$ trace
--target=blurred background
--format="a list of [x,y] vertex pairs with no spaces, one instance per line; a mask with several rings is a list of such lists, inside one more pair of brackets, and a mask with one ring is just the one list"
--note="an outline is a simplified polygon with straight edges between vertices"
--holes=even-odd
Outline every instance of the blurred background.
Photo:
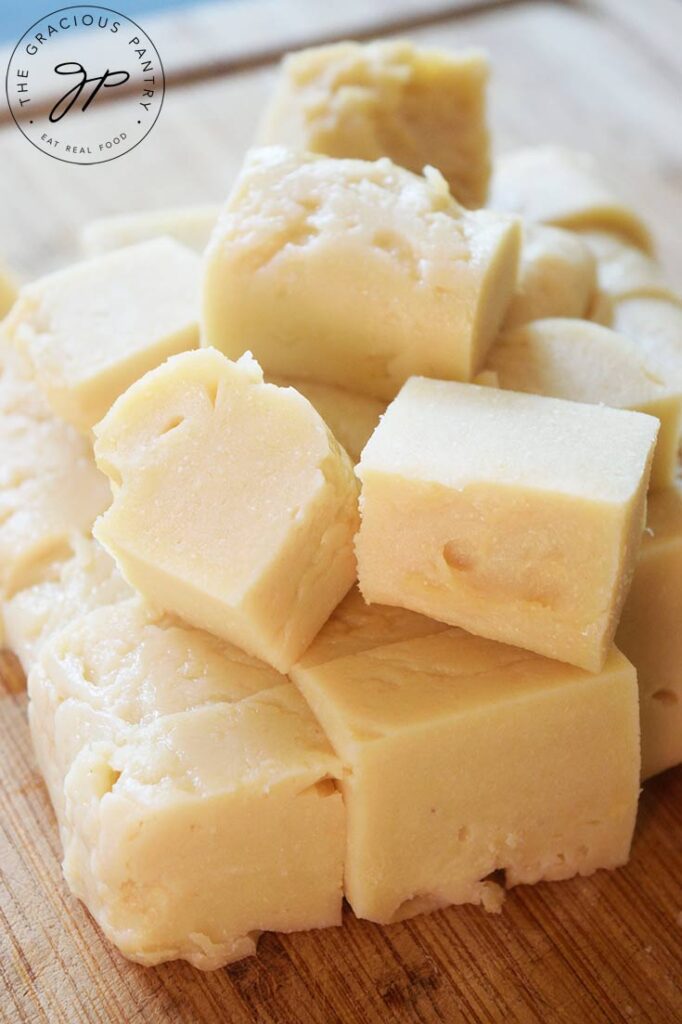
[[[31,24],[58,6],[55,1],[33,0],[24,0],[20,3],[16,3],[12,0],[4,0],[0,7],[0,43],[14,43]],[[113,8],[127,14],[136,21],[138,17],[182,7],[189,7],[197,4],[200,0],[137,0],[133,4],[113,2]],[[66,0],[64,0],[63,6],[67,6]]]

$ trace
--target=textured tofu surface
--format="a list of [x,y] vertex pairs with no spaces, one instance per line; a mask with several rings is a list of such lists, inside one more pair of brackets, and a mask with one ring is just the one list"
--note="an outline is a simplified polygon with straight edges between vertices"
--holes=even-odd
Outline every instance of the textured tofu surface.
[[355,581],[353,538],[358,525],[357,486],[351,463],[310,403],[293,389],[264,384],[261,370],[249,356],[233,364],[216,350],[205,349],[175,357],[131,387],[96,428],[96,458],[116,488],[112,506],[95,526],[95,535],[115,557],[125,577],[159,609],[175,612],[187,621],[228,639],[286,672]]
[[616,233],[647,253],[651,250],[651,237],[646,226],[637,214],[620,199],[602,179],[590,155],[553,145],[545,145],[517,150],[502,156],[496,161],[488,203],[491,208],[520,214],[528,219],[571,229],[591,228]]
[[31,728],[40,765],[48,783],[60,825],[66,879],[112,941],[128,957],[146,965],[183,957],[199,968],[212,969],[254,952],[261,930],[289,931],[340,923],[345,812],[334,781],[340,774],[339,763],[304,701],[285,677],[226,643],[167,619],[157,619],[135,599],[86,615],[48,641],[29,678]]
[[107,478],[96,469],[90,444],[68,424],[53,415],[33,383],[26,377],[27,367],[21,356],[8,347],[3,337],[0,358],[0,595],[8,598],[41,577],[45,565],[57,558],[63,558],[69,549],[73,531],[89,532],[97,515],[107,507],[111,496]]
[[623,335],[588,321],[572,319],[548,319],[533,322],[504,333],[492,349],[488,364],[497,374],[500,387],[510,390],[640,411],[658,417],[660,426],[651,473],[651,488],[667,487],[673,483],[677,470],[682,404],[682,385],[673,391],[658,378],[635,343]]
[[100,606],[110,605],[130,597],[132,592],[119,573],[112,559],[96,541],[82,534],[74,534],[70,539],[67,557],[46,565],[41,579],[18,592],[4,604],[2,611],[4,621],[6,645],[12,649],[19,659],[26,674],[30,671],[42,647],[49,637],[82,615]]
[[56,414],[86,433],[105,414],[116,397],[143,374],[172,354],[198,346],[199,259],[196,254],[168,238],[159,238],[69,266],[23,287],[6,325],[12,341],[26,353],[39,385]]
[[443,177],[430,168],[422,178],[388,161],[335,160],[274,147],[252,151],[222,213],[206,253],[202,306],[202,341],[236,358],[249,348],[269,375],[331,384],[387,401],[411,374],[470,380],[481,368],[515,287],[520,233],[516,220],[485,211],[466,212],[450,195]]
[[647,778],[682,762],[682,638],[680,627],[682,620],[682,480],[674,486],[650,496],[647,524],[631,588],[618,629],[617,642],[636,667],[639,687],[642,742],[642,776]]
[[436,167],[444,175],[454,196],[465,206],[478,207],[486,201],[490,164],[485,92],[489,73],[486,57],[478,51],[452,53],[442,50],[416,48],[406,40],[365,43],[346,42],[304,50],[286,57],[275,92],[263,119],[260,141],[341,158],[377,159],[384,156],[419,174],[427,164]]
[[[639,731],[635,669],[612,647],[601,672],[594,674],[453,629],[392,643],[391,609],[378,609],[373,647],[363,638],[359,651],[348,654],[328,646],[307,664],[294,666],[293,675],[344,764],[343,790],[347,814],[346,895],[357,915],[385,923],[451,903],[481,903],[491,910],[498,910],[503,896],[497,884],[486,879],[493,871],[504,870],[507,885],[565,878],[626,862],[635,820],[639,785]],[[383,621],[389,624],[383,644],[381,638]]]
[[488,637],[596,671],[604,665],[631,577],[644,523],[646,492],[658,421],[644,414],[482,387],[413,378],[391,404],[364,451],[360,465],[362,526],[356,540],[360,589],[369,602],[404,606]]

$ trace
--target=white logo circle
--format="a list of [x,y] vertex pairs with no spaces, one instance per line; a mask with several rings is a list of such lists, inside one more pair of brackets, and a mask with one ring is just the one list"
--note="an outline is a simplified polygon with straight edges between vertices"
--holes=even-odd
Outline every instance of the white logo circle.
[[165,84],[163,65],[153,42],[139,25],[126,16],[108,8],[92,5],[78,5],[60,9],[44,16],[24,33],[11,55],[6,76],[6,92],[10,110],[19,130],[39,150],[61,161],[79,164],[97,164],[122,156],[140,143],[156,123],[163,103]]

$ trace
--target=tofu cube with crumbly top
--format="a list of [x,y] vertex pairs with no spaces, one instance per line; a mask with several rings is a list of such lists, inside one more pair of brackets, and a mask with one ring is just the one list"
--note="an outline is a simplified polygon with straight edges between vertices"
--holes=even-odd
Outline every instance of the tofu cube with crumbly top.
[[262,930],[291,931],[340,924],[345,833],[343,800],[336,786],[341,767],[317,722],[294,686],[283,676],[229,644],[167,618],[158,618],[135,598],[82,617],[49,639],[29,677],[30,721],[38,761],[48,783],[59,822],[64,853],[63,868],[70,889],[82,899],[109,939],[129,958],[145,965],[181,958],[202,969],[214,969],[253,953]]
[[516,281],[520,233],[517,221],[485,211],[467,212],[453,200],[441,175],[429,168],[423,178],[388,161],[339,160],[272,147],[251,152],[223,212],[206,251],[202,306],[202,341],[235,359],[249,348],[269,375],[327,384],[390,401],[408,377],[418,373],[439,378],[470,380],[480,370],[511,299]]
[[264,116],[259,140],[265,144],[275,143],[335,157],[371,160],[386,156],[396,163],[418,173],[428,164],[442,172],[454,196],[466,207],[479,207],[485,202],[490,172],[489,137],[486,119],[486,89],[489,71],[485,54],[475,51],[450,52],[440,49],[415,47],[407,40],[360,43],[348,41],[299,51],[285,57],[273,98]]

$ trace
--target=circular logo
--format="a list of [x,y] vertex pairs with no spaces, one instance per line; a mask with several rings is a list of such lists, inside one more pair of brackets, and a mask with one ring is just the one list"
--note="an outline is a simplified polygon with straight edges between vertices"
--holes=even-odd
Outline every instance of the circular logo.
[[12,52],[6,75],[6,92],[10,110],[19,130],[39,150],[61,161],[79,164],[97,164],[122,156],[140,143],[154,126],[162,107],[165,84],[163,65],[154,43],[135,21],[109,8],[91,5],[78,5],[60,9],[44,16],[26,31]]

